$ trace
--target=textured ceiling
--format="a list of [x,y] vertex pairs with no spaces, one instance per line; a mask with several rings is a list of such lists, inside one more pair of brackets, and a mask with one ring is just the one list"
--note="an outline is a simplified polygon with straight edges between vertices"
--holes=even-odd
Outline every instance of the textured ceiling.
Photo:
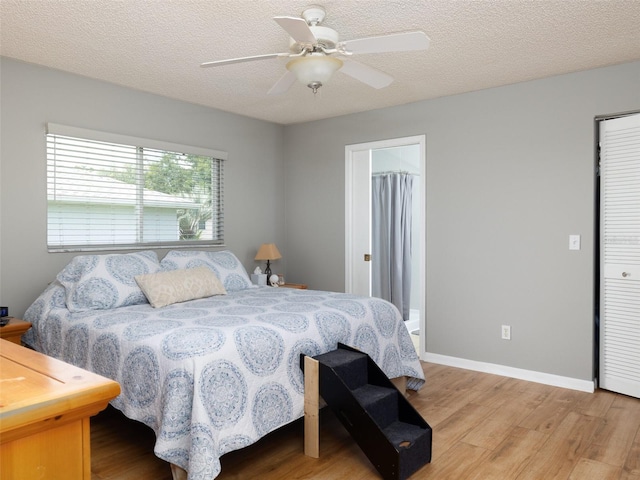
[[354,59],[384,71],[396,79],[390,86],[378,91],[338,72],[315,96],[306,86],[297,83],[283,96],[270,96],[266,93],[285,71],[285,59],[271,59],[204,69],[198,65],[206,61],[288,51],[288,36],[272,18],[277,15],[298,16],[312,2],[283,0],[0,0],[1,55],[231,112],[283,124],[296,123],[450,95],[640,59],[640,0],[322,0],[327,16],[323,24],[338,31],[342,40],[422,29],[432,41],[428,51],[360,55]]

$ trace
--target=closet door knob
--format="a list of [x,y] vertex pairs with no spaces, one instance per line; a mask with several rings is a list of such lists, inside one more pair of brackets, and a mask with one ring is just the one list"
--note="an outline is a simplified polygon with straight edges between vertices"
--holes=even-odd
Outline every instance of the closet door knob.
[[631,274],[626,272],[622,272],[622,277],[626,277],[625,278],[629,276],[631,276]]

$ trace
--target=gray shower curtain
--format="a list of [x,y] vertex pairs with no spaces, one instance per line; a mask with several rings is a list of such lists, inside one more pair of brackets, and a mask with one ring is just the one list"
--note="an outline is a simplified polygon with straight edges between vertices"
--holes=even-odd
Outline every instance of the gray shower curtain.
[[388,300],[398,308],[405,321],[409,319],[410,313],[411,272],[412,204],[413,175],[405,173],[386,173],[372,175],[372,296]]

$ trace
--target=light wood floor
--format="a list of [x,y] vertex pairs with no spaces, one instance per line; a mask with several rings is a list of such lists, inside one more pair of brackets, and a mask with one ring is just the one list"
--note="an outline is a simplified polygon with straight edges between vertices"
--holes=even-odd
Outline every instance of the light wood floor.
[[[433,461],[414,474],[411,479],[502,480],[640,480],[640,400],[605,391],[590,394],[438,365],[423,363],[427,384],[421,391],[410,395],[410,401],[433,428]],[[313,459],[303,455],[303,430],[301,420],[282,428],[249,447],[222,457],[222,471],[217,480],[246,479],[277,480],[287,479],[358,480],[381,478],[330,411],[325,408],[321,414],[321,458]],[[91,447],[92,451],[92,480],[171,480],[169,465],[153,456],[153,433],[145,426],[125,419],[116,411],[110,408],[92,419]]]

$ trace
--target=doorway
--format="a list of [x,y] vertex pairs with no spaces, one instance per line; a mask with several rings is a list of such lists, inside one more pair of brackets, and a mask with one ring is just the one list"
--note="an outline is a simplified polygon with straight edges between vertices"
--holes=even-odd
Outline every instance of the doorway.
[[413,176],[412,238],[411,287],[410,318],[404,323],[410,332],[419,332],[418,349],[420,357],[424,356],[426,343],[424,335],[425,329],[426,225],[426,139],[423,135],[350,145],[345,146],[345,292],[368,296],[372,296],[372,270],[371,266],[372,240],[372,175],[402,172]]
[[597,211],[599,228],[597,256],[598,273],[596,299],[596,335],[598,339],[598,383],[601,388],[640,398],[640,112],[607,117],[596,117],[599,170],[599,207]]

